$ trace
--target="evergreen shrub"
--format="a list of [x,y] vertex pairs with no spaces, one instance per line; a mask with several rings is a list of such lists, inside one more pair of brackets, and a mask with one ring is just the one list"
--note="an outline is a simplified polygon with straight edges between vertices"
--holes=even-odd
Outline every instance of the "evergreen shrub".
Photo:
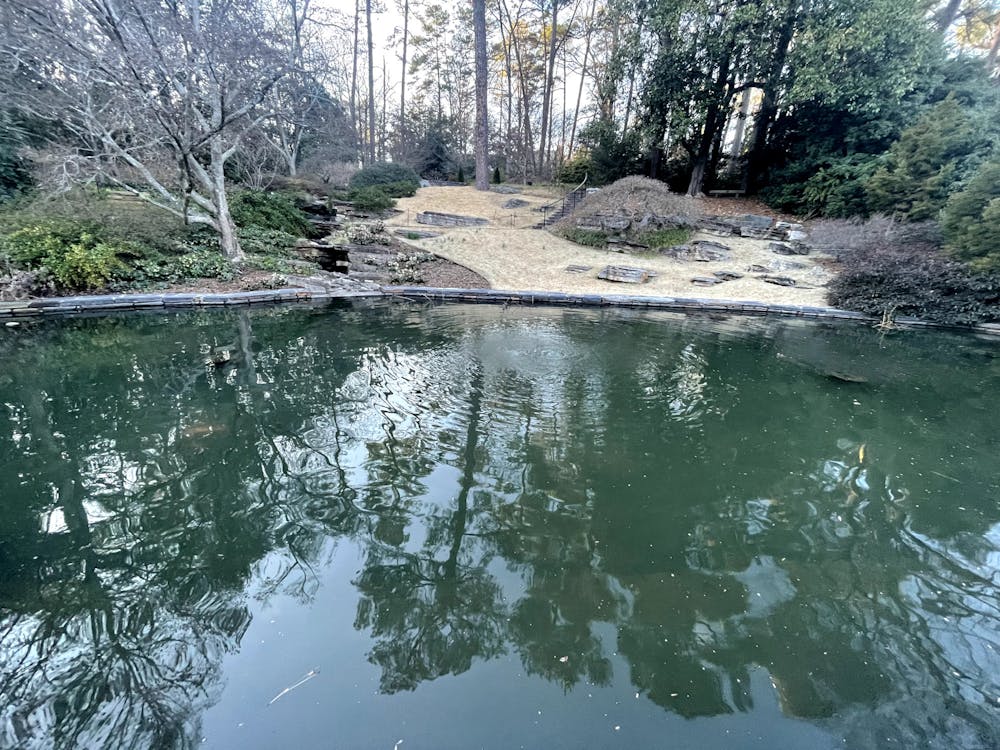
[[969,262],[979,269],[1000,269],[1000,158],[995,158],[982,165],[964,188],[951,196],[942,212],[942,225],[947,249],[955,257]]
[[368,166],[352,175],[349,182],[349,189],[356,190],[367,187],[383,187],[400,183],[409,183],[414,191],[419,188],[420,180],[415,171],[409,167],[398,163],[380,162]]
[[315,236],[316,232],[304,213],[299,207],[293,194],[285,192],[269,192],[249,190],[233,192],[230,198],[230,208],[233,219],[237,226],[242,228],[257,227],[261,229],[278,231],[298,237],[308,237]]
[[382,189],[375,186],[367,186],[351,190],[349,194],[349,199],[357,209],[370,212],[380,212],[391,208],[395,206],[395,200]]

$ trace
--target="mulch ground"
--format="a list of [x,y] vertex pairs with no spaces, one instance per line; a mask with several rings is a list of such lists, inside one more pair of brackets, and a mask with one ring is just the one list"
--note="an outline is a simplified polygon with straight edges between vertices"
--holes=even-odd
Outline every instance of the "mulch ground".
[[741,216],[752,214],[772,217],[777,220],[795,223],[801,223],[804,219],[777,211],[755,198],[736,197],[730,198],[708,196],[698,199],[705,215],[732,216]]

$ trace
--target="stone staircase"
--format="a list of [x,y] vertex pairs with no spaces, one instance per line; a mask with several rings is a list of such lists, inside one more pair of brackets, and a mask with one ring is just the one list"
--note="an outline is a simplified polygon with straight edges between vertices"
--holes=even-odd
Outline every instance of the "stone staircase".
[[582,185],[568,193],[558,201],[543,207],[543,219],[531,227],[537,229],[545,229],[566,217],[573,214],[580,203],[587,195],[586,188]]

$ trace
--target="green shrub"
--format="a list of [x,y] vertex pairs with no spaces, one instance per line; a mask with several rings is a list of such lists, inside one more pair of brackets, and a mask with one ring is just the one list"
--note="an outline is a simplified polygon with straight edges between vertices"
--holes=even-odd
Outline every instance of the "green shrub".
[[406,181],[400,181],[378,186],[378,187],[389,196],[393,198],[411,197],[415,195],[417,188],[417,184]]
[[760,196],[768,205],[784,212],[802,216],[821,216],[839,218],[866,216],[869,212],[866,183],[877,166],[876,158],[867,154],[855,154],[848,157],[799,162],[775,175],[772,185],[761,190]]
[[589,247],[597,247],[604,248],[607,244],[608,235],[602,231],[586,229],[575,227],[568,227],[561,230],[560,234],[566,239],[577,244]]
[[119,256],[133,254],[137,251],[131,246],[102,240],[93,232],[94,228],[86,222],[75,223],[62,220],[51,220],[27,226],[4,235],[0,242],[0,253],[8,257],[13,264],[28,269],[48,268],[59,287],[70,290],[90,290],[103,288],[127,270]]
[[401,183],[410,183],[414,191],[419,187],[420,181],[418,175],[409,167],[396,163],[381,162],[370,165],[352,175],[349,182],[349,186],[352,191],[375,186],[381,187]]
[[970,119],[963,108],[952,95],[925,113],[912,127],[906,129],[892,146],[867,184],[868,203],[870,210],[887,213],[911,221],[919,221],[936,218],[961,175],[963,160],[979,149],[982,140],[977,137]]
[[231,280],[235,275],[234,266],[217,251],[199,251],[178,256],[170,260],[165,270],[168,280],[178,280],[190,278],[212,278],[224,280]]
[[691,231],[686,228],[663,228],[642,233],[636,237],[636,241],[645,244],[654,249],[671,247],[685,243],[691,236]]
[[585,155],[575,157],[562,163],[556,174],[556,181],[562,183],[576,185],[581,183],[591,170],[591,160],[589,156]]
[[386,210],[395,206],[395,200],[388,195],[385,191],[378,187],[372,186],[366,186],[351,191],[349,195],[349,199],[357,209],[370,212],[378,212]]
[[91,236],[83,235],[80,242],[72,244],[61,252],[54,253],[43,258],[43,265],[49,269],[59,285],[68,289],[95,290],[104,288],[125,269],[125,265],[119,260],[117,247],[101,242],[94,242]]
[[[297,269],[288,259],[269,255],[248,255],[247,260],[245,265],[250,268],[282,274],[289,273],[294,273]],[[318,267],[314,265],[311,267]]]
[[238,230],[237,234],[244,253],[256,255],[287,256],[291,253],[297,239],[296,236],[277,230],[263,229],[259,227],[249,227]]
[[240,228],[257,227],[263,229],[283,232],[298,237],[307,237],[314,234],[314,230],[303,211],[299,208],[293,195],[289,193],[268,192],[244,190],[233,193],[230,199],[230,209],[234,221]]
[[965,188],[950,197],[942,213],[941,219],[947,250],[956,257],[968,261],[977,268],[988,269],[1000,269],[1000,157],[995,157],[990,161],[984,163],[970,180]]
[[0,251],[9,258],[14,264],[29,268],[38,267],[47,256],[61,253],[67,247],[78,240],[81,234],[90,230],[89,226],[54,220],[48,220],[25,226],[7,234],[0,240]]

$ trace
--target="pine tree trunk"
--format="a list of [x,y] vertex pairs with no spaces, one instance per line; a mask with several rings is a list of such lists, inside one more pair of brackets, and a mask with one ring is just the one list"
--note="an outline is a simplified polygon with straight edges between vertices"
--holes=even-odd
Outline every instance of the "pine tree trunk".
[[552,4],[551,19],[551,31],[549,37],[549,43],[547,51],[547,64],[545,80],[543,86],[543,96],[540,129],[540,136],[538,165],[540,169],[544,169],[546,165],[547,140],[551,115],[557,45],[557,29],[559,0],[551,0]]
[[355,0],[354,28],[353,37],[353,57],[351,83],[349,104],[351,120],[351,126],[354,140],[355,158],[361,156],[361,148],[357,107],[357,83],[358,73],[359,39],[360,11],[359,4],[360,0]]
[[376,159],[376,148],[375,127],[376,123],[375,114],[373,40],[371,0],[366,0],[367,47],[368,59],[368,148],[370,163],[374,163]]
[[[399,116],[400,134],[406,134],[406,130],[404,121],[405,117],[406,75],[408,44],[408,28],[409,6],[409,0],[404,0],[404,18],[402,48],[401,85]],[[405,144],[400,144],[404,146],[403,150],[405,151]]]
[[573,119],[570,134],[570,138],[566,158],[571,159],[573,153],[580,109],[587,70],[588,59],[590,53],[593,30],[593,20],[597,4],[597,0],[592,0],[591,10],[588,19],[588,26],[586,34],[585,46],[580,77],[580,83],[577,95]]
[[485,191],[489,189],[487,87],[487,53],[485,0],[473,0],[473,19],[475,42],[475,76],[476,110],[475,146],[476,164],[475,182],[477,190]]

